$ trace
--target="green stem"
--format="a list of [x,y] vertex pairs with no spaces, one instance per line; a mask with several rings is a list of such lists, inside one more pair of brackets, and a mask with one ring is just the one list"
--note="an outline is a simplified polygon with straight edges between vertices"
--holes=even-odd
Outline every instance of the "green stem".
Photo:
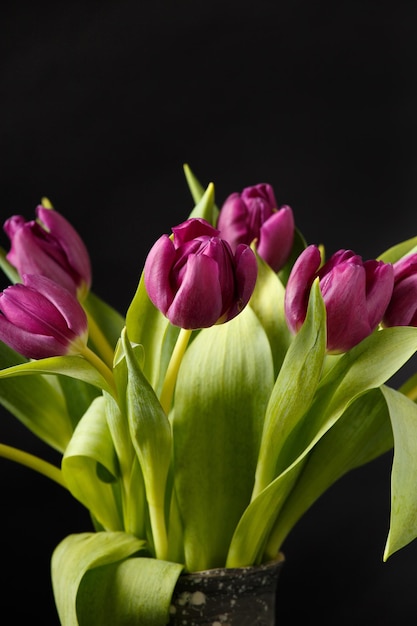
[[180,365],[189,341],[192,331],[193,330],[181,329],[169,362],[162,389],[160,398],[160,402],[166,414],[168,415],[171,405],[175,386]]
[[85,309],[88,321],[89,336],[95,347],[98,353],[109,368],[112,368],[113,364],[114,355],[114,351],[107,339],[102,330],[92,315]]
[[417,401],[417,373],[414,373],[401,387],[400,385],[399,391],[405,395],[413,401]]
[[149,503],[149,512],[155,551],[156,559],[167,560],[168,556],[168,542],[165,521],[164,510],[164,506],[157,506]]
[[279,524],[275,524],[269,536],[265,546],[262,558],[263,562],[274,560],[277,556],[282,545],[284,540],[288,534],[289,530],[288,527],[284,528]]
[[251,502],[256,499],[256,498],[267,485],[273,480],[272,477],[269,481],[264,477],[265,471],[265,464],[259,461],[256,468],[254,485],[251,497]]
[[169,548],[169,552],[167,558],[167,560],[180,563],[185,563],[183,530],[183,526],[180,515],[176,491],[174,486],[172,490],[169,514],[168,544]]
[[114,397],[117,398],[117,391],[115,382],[112,370],[108,367],[104,361],[93,351],[87,346],[83,347],[81,354],[87,361],[97,369],[106,381],[112,391]]
[[62,486],[62,487],[67,488],[60,469],[48,462],[36,456],[5,444],[0,444],[0,457],[16,462],[40,473]]
[[406,396],[413,401],[416,401],[417,399],[417,385],[411,389],[407,391]]

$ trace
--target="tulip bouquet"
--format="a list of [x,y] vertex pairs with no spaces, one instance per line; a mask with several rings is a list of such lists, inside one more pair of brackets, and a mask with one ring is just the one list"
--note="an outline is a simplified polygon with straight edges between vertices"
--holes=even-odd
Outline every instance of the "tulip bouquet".
[[0,295],[0,402],[35,434],[63,455],[60,467],[1,442],[0,456],[22,463],[63,485],[91,514],[92,529],[64,538],[52,555],[52,581],[58,613],[63,626],[131,624],[163,625],[168,622],[172,593],[180,574],[218,567],[241,567],[275,559],[290,531],[312,503],[342,475],[393,448],[391,519],[384,560],[417,537],[417,376],[411,376],[398,390],[388,383],[417,350],[417,236],[394,246],[375,259],[365,261],[351,250],[340,250],[326,259],[323,247],[305,243],[289,206],[278,207],[272,187],[262,183],[229,196],[218,210],[212,183],[204,189],[187,165],[184,170],[195,206],[186,220],[161,237],[149,251],[137,289],[124,316],[92,293],[90,259],[81,238],[65,218],[44,198],[33,221],[14,215],[3,224],[11,249],[1,253],[1,266],[11,284]]

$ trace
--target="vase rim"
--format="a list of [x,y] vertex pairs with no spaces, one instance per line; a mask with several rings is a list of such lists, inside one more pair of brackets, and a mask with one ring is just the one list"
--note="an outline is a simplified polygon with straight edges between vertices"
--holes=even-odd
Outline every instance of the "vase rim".
[[276,558],[272,560],[263,563],[248,565],[240,567],[233,567],[229,568],[225,567],[212,568],[204,570],[200,570],[191,572],[184,571],[182,575],[185,576],[196,576],[201,575],[205,577],[226,576],[232,576],[239,572],[246,572],[272,569],[284,563],[285,559],[285,555],[281,552],[279,552]]

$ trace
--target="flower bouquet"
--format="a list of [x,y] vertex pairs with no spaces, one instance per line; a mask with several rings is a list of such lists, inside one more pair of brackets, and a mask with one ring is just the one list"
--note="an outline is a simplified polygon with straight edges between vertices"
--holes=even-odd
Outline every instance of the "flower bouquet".
[[133,624],[157,626],[169,623],[173,590],[183,573],[263,564],[275,560],[292,528],[317,498],[345,473],[393,449],[391,515],[384,560],[417,537],[417,376],[411,376],[398,390],[387,384],[417,350],[417,236],[394,246],[368,262],[347,248],[326,258],[323,246],[307,245],[288,206],[278,207],[272,186],[263,183],[230,195],[218,210],[212,183],[204,189],[187,165],[183,170],[195,205],[187,219],[159,239],[149,251],[137,289],[124,316],[93,293],[89,255],[77,231],[45,198],[32,221],[14,215],[3,224],[11,246],[1,254],[1,267],[11,283],[0,295],[0,402],[34,434],[63,455],[60,467],[1,442],[0,455],[25,465],[59,483],[90,512],[93,531],[68,536],[56,547],[52,559],[52,581],[59,618],[63,626]]

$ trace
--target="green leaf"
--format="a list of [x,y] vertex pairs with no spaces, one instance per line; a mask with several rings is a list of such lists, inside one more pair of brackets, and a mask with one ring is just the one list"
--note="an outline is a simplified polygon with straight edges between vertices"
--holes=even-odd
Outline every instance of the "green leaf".
[[231,545],[228,558],[228,566],[240,566],[255,562],[261,557],[265,541],[275,522],[288,494],[294,485],[301,471],[309,453],[317,443],[342,415],[350,403],[363,393],[386,382],[412,355],[417,349],[417,329],[409,327],[397,327],[377,331],[341,357],[320,383],[311,406],[301,418],[285,440],[280,457],[280,466],[285,468],[280,475],[253,500],[240,521]]
[[[92,318],[111,348],[114,349],[125,323],[124,317],[107,303],[90,291],[83,305],[87,313],[90,323]],[[89,338],[94,348],[100,353],[100,338],[90,329]]]
[[[113,371],[117,389],[117,401],[109,394],[105,393],[107,421],[115,448],[119,463],[122,492],[122,500],[124,524],[125,530],[138,536],[149,537],[148,516],[144,481],[142,472],[131,437],[128,415],[127,398],[127,389],[129,372],[122,340],[119,341],[115,353],[115,363]],[[136,360],[141,365],[144,359],[144,352],[142,344],[132,344],[131,349]]]
[[[101,393],[101,389],[81,380],[58,374],[57,376],[49,375],[45,375],[49,381],[54,377],[65,399],[67,409],[73,428],[75,427],[94,399]],[[19,383],[26,386],[27,380],[22,381],[19,377]]]
[[390,527],[384,554],[384,560],[388,559],[392,554],[405,546],[417,537],[417,457],[415,447],[417,439],[417,405],[403,394],[385,385],[382,389],[388,407],[394,436],[394,453],[391,478],[391,504]]
[[289,492],[295,483],[302,466],[301,464],[308,451],[307,451],[262,491],[249,505],[241,517],[231,540],[226,562],[226,567],[240,567],[255,564],[262,561],[264,549],[267,539],[280,510]]
[[296,458],[323,429],[328,430],[340,416],[350,402],[369,389],[381,386],[398,371],[417,350],[417,328],[407,327],[394,327],[376,331],[342,356],[322,380],[319,386],[312,405],[288,438],[285,445],[286,462],[287,466]]
[[273,364],[268,339],[256,316],[249,306],[242,313],[227,323],[202,330],[188,347],[180,367],[174,400],[174,414],[173,418],[175,486],[180,516],[184,522],[184,545],[187,569],[194,571],[224,565],[229,543],[237,523],[250,499],[265,410],[273,384]]
[[284,309],[284,304],[285,288],[276,274],[257,254],[258,274],[254,291],[250,300],[250,307],[254,310],[266,333],[270,343],[274,362],[275,377],[281,366],[288,348],[292,340],[292,336],[287,326]]
[[148,296],[144,282],[143,272],[136,293],[128,309],[126,317],[126,328],[130,341],[142,345],[144,349],[145,357],[143,367],[143,372],[155,390],[159,391],[162,383],[179,328],[173,327],[165,316],[153,305]]
[[190,214],[188,218],[203,218],[212,225],[215,226],[217,221],[218,211],[215,206],[214,201],[214,186],[211,182],[207,188],[204,194],[194,208]]
[[88,571],[82,580],[77,599],[77,610],[79,618],[79,626],[90,626],[95,623],[104,626],[162,626],[168,624],[170,615],[169,611],[173,592],[177,581],[182,569],[182,565],[157,559],[135,557],[109,565],[105,565]]
[[184,164],[183,168],[187,183],[195,204],[198,204],[204,194],[204,188],[191,170],[188,164]]
[[119,501],[117,494],[119,487],[113,484],[116,480],[119,472],[117,459],[107,423],[104,397],[100,396],[96,398],[80,421],[76,428],[62,460],[62,472],[68,488],[74,497],[82,503],[93,515],[104,529],[114,531],[123,529],[123,524]]
[[0,246],[0,268],[6,276],[10,281],[13,285],[14,283],[21,282],[20,276],[15,267],[13,266],[7,261],[6,256],[7,252]]
[[414,401],[416,401],[417,397],[417,372],[415,372],[399,387],[399,391]]
[[285,466],[285,462],[280,462],[280,454],[289,435],[295,428],[311,404],[321,375],[326,349],[326,319],[325,308],[317,279],[312,287],[306,319],[289,348],[270,397],[265,417],[265,421],[256,474],[255,496],[270,483]]
[[[131,535],[121,532],[102,532],[98,533],[83,533],[66,537],[57,547],[52,556],[51,568],[53,589],[56,604],[60,620],[61,626],[79,626],[77,615],[77,596],[80,584],[85,574],[93,568],[122,561],[139,552],[145,548],[145,542]],[[118,621],[114,622],[96,622],[103,626],[114,626]]]
[[204,188],[195,176],[188,165],[189,164],[184,164],[184,171],[191,194],[196,205],[195,209],[191,213],[189,217],[201,217],[214,226],[216,226],[219,212],[219,210],[214,203],[214,187],[212,183],[209,184],[206,190]]
[[[60,374],[81,380],[102,390],[106,390],[110,393],[114,392],[107,381],[94,366],[89,363],[84,357],[75,355],[63,356],[51,357],[27,362],[0,370],[0,379],[37,374]],[[25,390],[27,383],[25,382]]]
[[383,253],[378,257],[378,260],[381,260],[387,263],[394,263],[406,255],[412,252],[415,252],[417,247],[417,236],[400,243],[390,248]]
[[[128,369],[126,361],[126,356],[122,339],[117,344],[115,355],[115,361],[113,369],[113,373],[117,390],[117,400],[108,394],[104,393],[106,400],[108,423],[117,454],[122,464],[126,464],[126,469],[130,468],[134,458],[136,455],[130,435],[127,413],[127,403],[126,390],[128,382]],[[144,355],[144,350],[142,344],[132,344],[131,348],[138,363],[143,367]]]
[[63,393],[53,378],[34,373],[30,378],[23,381],[18,377],[13,376],[9,378],[2,376],[3,371],[8,372],[7,368],[24,367],[28,362],[21,356],[0,341],[0,367],[7,369],[0,370],[0,403],[38,437],[46,443],[60,452],[64,451],[71,437],[73,430],[72,422]]
[[380,389],[373,389],[360,396],[348,407],[337,422],[318,442],[312,450],[293,489],[287,499],[271,533],[268,553],[278,552],[284,540],[295,524],[305,512],[332,484],[349,471],[373,460],[391,449],[393,444],[392,432],[386,403]]
[[128,419],[126,413],[121,411],[120,407],[113,397],[105,393],[107,422],[112,438],[119,464],[119,470],[121,489],[121,507],[123,511],[123,526],[126,531],[141,537],[148,536],[147,529],[147,523],[148,519],[146,505],[145,489],[142,472],[130,437]]
[[165,503],[167,479],[171,461],[172,439],[171,427],[167,417],[153,389],[142,372],[125,331],[122,335],[123,348],[125,352],[128,373],[126,394],[127,400],[127,413],[131,437],[142,471],[149,508],[154,543],[157,557],[164,559],[168,549],[165,522]]

